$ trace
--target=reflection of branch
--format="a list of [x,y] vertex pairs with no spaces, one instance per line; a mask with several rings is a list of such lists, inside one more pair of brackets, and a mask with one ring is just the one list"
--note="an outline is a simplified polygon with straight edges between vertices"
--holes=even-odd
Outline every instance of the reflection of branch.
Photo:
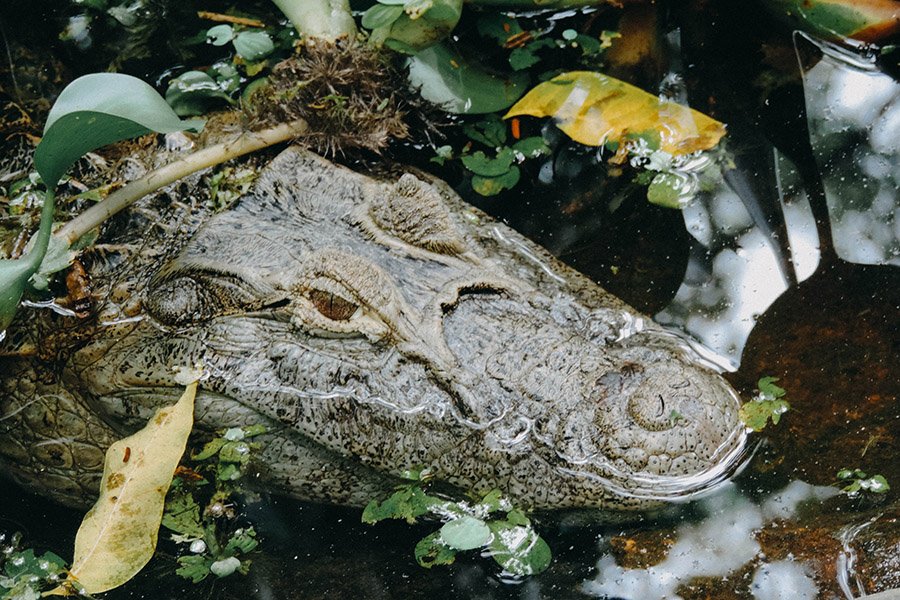
[[121,188],[61,227],[54,235],[66,242],[69,246],[85,234],[100,225],[107,219],[145,196],[194,172],[296,137],[307,131],[307,123],[303,119],[257,131],[244,132],[232,140],[200,150],[153,171]]
[[285,14],[300,34],[305,37],[333,41],[341,36],[353,37],[356,33],[356,26],[349,7],[349,0],[273,0],[274,4]]

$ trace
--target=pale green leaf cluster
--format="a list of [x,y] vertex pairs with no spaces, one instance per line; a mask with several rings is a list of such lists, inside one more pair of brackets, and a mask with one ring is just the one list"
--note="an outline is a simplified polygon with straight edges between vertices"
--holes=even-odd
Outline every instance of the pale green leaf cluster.
[[227,429],[204,445],[201,451],[191,456],[193,468],[185,469],[174,477],[166,502],[162,525],[173,532],[172,539],[187,550],[178,560],[177,574],[196,583],[211,575],[222,578],[235,573],[246,574],[252,562],[245,557],[259,545],[255,530],[251,526],[235,527],[241,495],[234,483],[242,474],[258,446],[251,439],[266,432],[263,425],[252,425],[244,427]]
[[880,494],[886,493],[890,490],[890,486],[883,475],[877,474],[870,477],[860,469],[842,469],[837,473],[836,477],[842,486],[841,490],[849,495],[854,496],[862,492],[868,492]]
[[62,558],[51,552],[37,555],[32,548],[24,549],[19,548],[20,535],[16,534],[7,543],[6,534],[0,534],[0,600],[38,600],[44,591],[55,585],[65,577],[66,563]]
[[771,377],[763,377],[758,382],[758,393],[755,398],[741,406],[739,410],[739,415],[743,423],[753,431],[761,431],[767,424],[770,419],[774,426],[779,423],[781,416],[790,409],[790,405],[786,398],[786,390],[774,384],[779,378]]
[[534,530],[529,519],[521,510],[514,508],[499,490],[493,490],[476,502],[454,501],[431,495],[422,490],[420,474],[414,474],[416,482],[401,486],[383,502],[371,501],[362,514],[362,521],[371,524],[386,519],[402,519],[412,523],[425,516],[440,518],[444,523],[439,530],[430,534],[417,543],[414,552],[417,562],[425,568],[453,563],[458,552],[485,549],[505,571],[514,575],[530,575],[540,573],[548,567],[552,558],[549,546]]

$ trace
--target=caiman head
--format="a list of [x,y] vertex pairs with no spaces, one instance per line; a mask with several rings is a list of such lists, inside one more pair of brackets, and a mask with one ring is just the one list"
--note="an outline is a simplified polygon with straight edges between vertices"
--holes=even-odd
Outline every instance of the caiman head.
[[72,357],[66,371],[86,389],[91,405],[109,423],[123,423],[179,396],[172,368],[200,363],[211,373],[197,400],[199,426],[210,429],[261,421],[271,429],[263,456],[263,479],[273,486],[308,499],[361,505],[408,469],[428,467],[437,480],[479,493],[497,487],[518,503],[537,508],[591,507],[638,509],[661,500],[683,498],[726,477],[744,447],[745,433],[738,417],[739,398],[721,377],[704,367],[677,339],[516,233],[462,202],[445,184],[418,173],[376,181],[294,147],[282,153],[263,171],[253,190],[232,209],[211,218],[148,282],[136,315],[106,327]]

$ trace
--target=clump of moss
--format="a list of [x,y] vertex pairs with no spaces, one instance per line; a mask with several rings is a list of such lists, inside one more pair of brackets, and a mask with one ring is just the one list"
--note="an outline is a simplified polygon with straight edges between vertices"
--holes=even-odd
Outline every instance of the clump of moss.
[[402,77],[387,55],[375,48],[343,39],[332,42],[319,41],[300,46],[297,55],[277,65],[268,79],[270,83],[254,96],[252,104],[255,117],[267,124],[304,118],[309,124],[311,133],[304,139],[322,154],[333,156],[354,148],[361,148],[380,153],[390,141],[408,137],[409,130],[405,120],[404,102],[398,91],[405,87]]

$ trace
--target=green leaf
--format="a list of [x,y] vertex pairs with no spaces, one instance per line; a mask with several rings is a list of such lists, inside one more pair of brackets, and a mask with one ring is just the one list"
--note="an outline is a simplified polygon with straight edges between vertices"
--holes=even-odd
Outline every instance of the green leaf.
[[222,447],[219,453],[219,461],[234,463],[243,465],[249,461],[251,449],[249,445],[243,441],[227,441]]
[[431,507],[444,502],[439,499],[426,495],[422,489],[415,485],[401,487],[386,500],[380,503],[373,500],[366,507],[363,512],[362,519],[364,523],[373,524],[384,519],[403,519],[412,524],[419,517],[429,512]]
[[205,533],[200,522],[200,507],[190,493],[172,490],[167,498],[161,524],[168,529],[179,534],[192,538],[201,539]]
[[514,157],[513,153],[507,150],[506,152],[501,152],[494,158],[487,157],[484,152],[479,151],[471,155],[463,156],[461,160],[464,166],[473,173],[485,177],[496,177],[509,173]]
[[512,68],[517,71],[524,70],[532,66],[540,61],[540,59],[530,47],[522,47],[513,49],[509,56],[509,63]]
[[782,414],[790,409],[789,403],[784,400],[752,400],[740,406],[739,415],[743,423],[748,427],[754,431],[761,431],[766,425],[770,418],[773,424],[777,425]]
[[260,31],[242,31],[234,38],[233,42],[236,52],[245,60],[249,62],[256,62],[266,57],[274,51],[274,44],[271,38],[267,33]]
[[220,24],[209,29],[206,34],[206,42],[216,46],[223,46],[234,39],[234,32],[232,27],[227,24]]
[[477,30],[479,35],[493,39],[501,46],[505,45],[509,38],[525,32],[516,20],[508,15],[497,12],[486,12],[480,16],[477,22]]
[[666,173],[658,173],[652,180],[647,190],[647,197],[648,201],[654,204],[668,208],[673,208],[677,209],[681,208],[680,199],[682,195],[680,191],[680,181],[677,175]]
[[12,321],[30,278],[39,265],[35,265],[30,261],[21,258],[20,260],[0,260],[0,331],[4,331]]
[[506,521],[512,525],[528,527],[531,525],[530,520],[521,509],[513,509],[508,512]]
[[542,137],[538,136],[531,136],[520,140],[512,146],[513,150],[522,154],[527,158],[535,158],[542,155],[550,155],[550,149],[544,141]]
[[507,572],[518,575],[531,575],[543,572],[549,565],[552,559],[551,550],[544,540],[531,528],[514,525],[503,521],[496,521],[488,524],[493,534],[489,549],[492,556]]
[[459,114],[479,114],[490,113],[505,109],[518,99],[524,92],[529,80],[527,73],[520,72],[506,76],[492,74],[472,65],[444,44],[438,44],[418,53],[409,59],[409,79],[412,86],[418,88],[423,98],[442,107],[449,112]]
[[467,515],[453,520],[444,524],[440,530],[441,541],[455,550],[463,551],[483,547],[491,538],[491,531],[482,520]]
[[389,26],[403,14],[404,10],[402,5],[395,5],[375,4],[363,13],[361,24],[365,28],[371,30]]
[[483,505],[487,508],[488,513],[492,513],[501,510],[501,508],[504,504],[508,505],[499,489],[493,489],[484,496],[480,502]]
[[180,566],[175,572],[183,578],[189,579],[194,583],[198,583],[204,580],[210,573],[210,567],[213,563],[213,559],[205,555],[189,555],[179,557],[177,560]]
[[204,123],[199,120],[182,121],[150,85],[132,76],[115,73],[97,73],[83,76],[70,83],[61,93],[48,115],[43,137],[34,154],[35,167],[48,187],[54,187],[71,165],[84,154],[105,145],[151,132],[170,133],[187,129],[199,130]]
[[505,189],[511,189],[517,184],[520,178],[520,171],[517,166],[513,166],[507,173],[496,177],[486,177],[478,175],[473,175],[472,180],[472,186],[475,191],[481,195],[488,197],[498,194]]
[[434,45],[447,37],[456,26],[461,16],[463,0],[415,0],[406,3],[397,17],[393,19],[387,18],[399,7],[387,6],[368,21],[386,21],[382,25],[372,28],[371,42],[377,45],[384,45],[401,52],[413,54]]
[[877,493],[885,493],[890,490],[890,486],[884,476],[879,474],[874,476],[868,480],[868,487],[864,483],[863,487],[869,491]]
[[492,148],[497,148],[505,144],[507,140],[507,124],[495,115],[488,115],[477,123],[464,126],[463,130],[467,137]]
[[780,379],[776,377],[764,377],[758,380],[757,388],[761,395],[767,399],[772,400],[781,398],[786,395],[786,390],[773,384]]
[[222,437],[218,437],[206,443],[199,453],[190,457],[196,461],[202,461],[207,460],[218,453],[227,440]]
[[236,556],[238,554],[247,554],[255,549],[259,544],[255,530],[251,527],[236,530],[227,543],[223,551],[224,555]]
[[427,568],[437,565],[448,565],[454,563],[456,556],[456,550],[444,544],[440,540],[440,532],[434,532],[421,540],[415,545],[414,555],[416,560],[420,566]]

